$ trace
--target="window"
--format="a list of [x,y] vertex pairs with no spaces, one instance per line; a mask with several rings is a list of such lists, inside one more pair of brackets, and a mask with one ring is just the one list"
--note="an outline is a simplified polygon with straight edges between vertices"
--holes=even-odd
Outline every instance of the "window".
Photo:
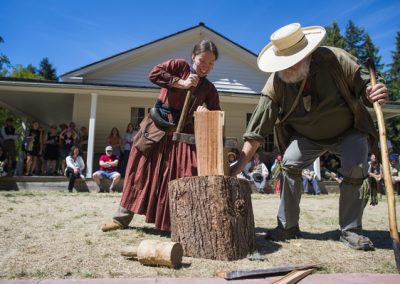
[[[274,148],[274,137],[273,133],[266,135],[265,138],[265,142],[263,146],[265,152],[273,152]],[[247,113],[246,116],[246,126],[247,126],[249,122],[252,115],[252,113]]]
[[135,129],[139,128],[139,125],[140,123],[143,119],[145,115],[145,108],[131,108],[131,118],[130,120],[133,125]]

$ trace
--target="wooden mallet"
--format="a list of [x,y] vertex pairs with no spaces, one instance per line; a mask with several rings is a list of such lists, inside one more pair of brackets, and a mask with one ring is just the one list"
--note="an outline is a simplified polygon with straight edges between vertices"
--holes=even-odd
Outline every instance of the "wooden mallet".
[[[382,109],[380,104],[377,101],[373,103],[374,110],[377,117],[379,132],[379,136],[381,152],[383,171],[383,175],[387,198],[390,231],[390,235],[393,241],[393,246],[396,264],[398,272],[400,273],[400,248],[399,235],[397,227],[396,211],[395,204],[395,199],[393,185],[391,175],[390,165],[388,156],[388,152],[386,135],[386,131]],[[371,58],[368,58],[365,64],[369,71],[372,86],[376,86],[376,76],[375,67],[373,62]]]
[[121,251],[121,255],[127,257],[136,258],[140,263],[144,265],[159,266],[164,266],[172,268],[178,268],[181,266],[182,262],[183,251],[181,243],[171,242],[167,242],[156,240],[144,240],[137,246],[130,246],[126,247]]

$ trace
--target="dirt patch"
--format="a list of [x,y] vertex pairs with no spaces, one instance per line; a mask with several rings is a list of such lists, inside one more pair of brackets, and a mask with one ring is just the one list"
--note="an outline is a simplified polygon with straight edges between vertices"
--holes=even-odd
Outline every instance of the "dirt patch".
[[333,194],[320,196],[303,196],[301,204],[301,213],[300,226],[304,238],[283,242],[271,242],[264,240],[263,235],[267,229],[275,228],[279,196],[269,195],[253,194],[252,198],[257,236],[257,247],[263,261],[253,261],[246,259],[235,261],[217,261],[184,257],[182,268],[176,270],[160,267],[148,267],[120,256],[120,249],[126,246],[139,244],[142,239],[152,239],[169,240],[168,236],[163,235],[150,224],[145,224],[143,216],[135,216],[130,229],[104,233],[99,229],[102,223],[109,222],[120,201],[120,194],[88,193],[76,193],[70,194],[58,191],[0,191],[0,278],[7,279],[79,278],[121,278],[144,277],[213,277],[217,271],[226,271],[242,269],[257,269],[275,266],[297,265],[315,263],[321,264],[324,268],[317,273],[348,273],[357,272],[380,273],[397,273],[391,241],[388,231],[387,202],[383,200],[375,207],[367,206],[363,221],[365,233],[374,243],[377,249],[371,252],[354,251],[339,242],[338,219],[338,195]]

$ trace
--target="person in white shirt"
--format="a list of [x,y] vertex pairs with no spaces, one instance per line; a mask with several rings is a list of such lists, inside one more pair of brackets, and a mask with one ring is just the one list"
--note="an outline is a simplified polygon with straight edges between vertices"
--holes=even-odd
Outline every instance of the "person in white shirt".
[[83,174],[83,170],[85,169],[85,165],[83,159],[79,154],[79,149],[77,146],[73,146],[71,149],[70,155],[66,157],[66,163],[65,176],[69,177],[68,192],[72,192],[75,182],[76,178],[80,178],[84,180],[86,178]]

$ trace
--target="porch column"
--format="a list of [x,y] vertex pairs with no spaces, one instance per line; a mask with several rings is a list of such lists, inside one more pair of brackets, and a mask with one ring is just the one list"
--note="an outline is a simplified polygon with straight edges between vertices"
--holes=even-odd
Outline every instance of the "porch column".
[[98,94],[96,93],[91,93],[91,104],[90,113],[88,134],[88,147],[87,151],[86,172],[86,176],[87,178],[91,178],[93,171],[94,148],[95,136],[95,128],[96,120],[97,104]]

